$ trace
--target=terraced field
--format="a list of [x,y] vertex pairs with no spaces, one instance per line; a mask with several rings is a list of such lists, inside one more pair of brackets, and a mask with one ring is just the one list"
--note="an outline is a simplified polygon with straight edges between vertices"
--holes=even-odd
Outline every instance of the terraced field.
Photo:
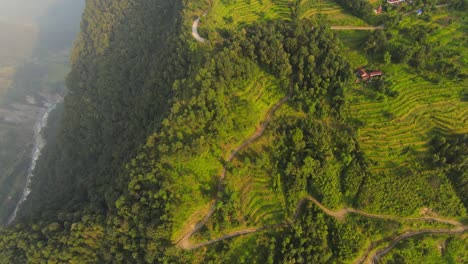
[[[291,8],[294,0],[213,0],[204,5],[200,2],[191,4],[191,10],[188,14],[190,23],[195,19],[201,17],[200,25],[198,29],[200,36],[214,42],[223,38],[219,35],[226,29],[238,29],[256,22],[261,22],[279,20],[289,20],[291,17]],[[303,0],[300,8],[301,18],[316,19],[334,26],[369,26],[367,23],[345,11],[342,7],[332,0]]]
[[224,100],[229,109],[229,115],[237,116],[232,124],[225,123],[225,131],[219,133],[224,135],[215,145],[205,145],[201,147],[198,153],[182,153],[176,157],[168,157],[167,160],[177,160],[177,164],[171,164],[174,168],[173,173],[176,173],[181,181],[176,184],[182,190],[196,190],[201,193],[196,197],[187,197],[177,214],[180,221],[175,223],[176,229],[180,231],[173,236],[177,237],[189,227],[191,223],[187,224],[187,220],[195,222],[199,221],[205,215],[211,204],[212,196],[212,192],[216,187],[217,181],[223,170],[223,164],[222,160],[228,160],[231,152],[254,133],[259,125],[258,123],[275,102],[279,101],[284,95],[280,88],[275,78],[257,67],[252,69],[255,77],[242,84],[238,83],[234,93],[227,96]]
[[[383,65],[366,56],[363,52],[359,52],[359,48],[366,39],[365,32],[360,36],[353,32],[342,32],[340,36],[349,50],[348,54],[354,69],[372,63],[385,72],[385,78],[393,83],[391,88],[400,94],[395,98],[386,97],[379,101],[368,95],[373,92],[361,85],[353,93],[353,100],[351,104],[351,115],[364,122],[364,127],[359,132],[361,144],[366,154],[379,163],[374,167],[374,171],[381,171],[392,168],[400,168],[414,163],[414,160],[427,156],[428,144],[435,132],[447,135],[468,132],[468,102],[464,98],[468,92],[468,81],[450,81],[441,76],[436,72],[432,73],[420,74],[412,67],[399,64]],[[438,10],[431,21],[416,19],[406,16],[397,28],[393,28],[389,30],[392,35],[392,42],[414,45],[414,40],[408,37],[406,31],[420,27],[430,27],[433,31],[428,37],[427,41],[439,49],[458,65],[466,65],[467,49],[459,46],[465,42],[467,26],[460,20],[458,11]],[[467,74],[467,68],[461,66],[461,73]]]
[[230,199],[235,203],[240,213],[249,224],[255,226],[279,223],[283,221],[286,213],[284,197],[281,191],[277,189],[275,192],[274,184],[275,184],[273,175],[271,173],[271,166],[268,155],[272,152],[267,150],[274,141],[274,137],[267,131],[265,135],[257,142],[252,145],[244,152],[240,153],[238,158],[233,161],[234,168],[232,172],[227,174],[226,181],[227,187],[234,192],[239,199]]
[[365,122],[366,126],[360,130],[359,136],[363,149],[370,158],[378,162],[374,169],[378,170],[397,166],[403,166],[405,162],[409,161],[414,158],[421,158],[426,152],[431,135],[435,132],[441,132],[445,134],[468,133],[468,102],[462,101],[461,94],[467,86],[467,81],[456,83],[447,83],[435,84],[412,75],[404,74],[404,70],[398,70],[395,66],[392,79],[395,84],[393,89],[399,92],[399,96],[393,99],[389,98],[381,102],[375,102],[365,101],[355,104],[351,108],[352,114],[357,118]]
[[209,12],[207,19],[211,25],[215,25],[228,28],[237,27],[255,22],[256,22],[280,19],[288,19],[290,16],[290,10],[289,6],[290,0],[220,0],[212,1],[212,8]]
[[[272,171],[273,164],[270,156],[273,150],[271,149],[278,136],[271,126],[283,119],[305,118],[307,115],[294,109],[285,103],[277,110],[268,126],[260,137],[243,149],[233,158],[224,178],[223,185],[223,193],[219,198],[218,205],[210,218],[198,233],[193,234],[192,240],[194,248],[230,238],[258,232],[262,230],[282,226],[285,222],[289,221],[295,207],[287,207],[283,188],[279,175],[275,176]],[[241,239],[236,247],[241,246],[236,251],[246,246],[246,239]],[[309,195],[305,192],[297,192],[297,203],[302,197]],[[200,210],[205,214],[209,210]],[[201,214],[196,217],[202,218]]]
[[341,26],[367,26],[367,23],[360,19],[352,15],[347,12],[339,5],[335,2],[331,0],[303,0],[301,8],[301,18],[316,18],[320,17],[332,25]]

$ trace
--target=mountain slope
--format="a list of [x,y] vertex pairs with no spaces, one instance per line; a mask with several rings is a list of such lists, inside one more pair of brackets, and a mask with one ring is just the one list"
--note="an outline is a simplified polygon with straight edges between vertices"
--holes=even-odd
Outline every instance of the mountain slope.
[[[101,0],[88,3],[82,25],[82,32],[73,55],[73,68],[68,80],[70,91],[65,103],[65,115],[58,144],[46,152],[37,171],[32,196],[25,205],[17,225],[0,231],[0,258],[10,262],[141,263],[351,263],[377,260],[401,240],[422,234],[458,235],[468,230],[463,221],[466,211],[455,191],[440,185],[438,191],[445,191],[432,203],[458,209],[444,211],[442,215],[412,215],[389,209],[384,212],[367,212],[359,209],[362,192],[372,181],[372,163],[361,149],[356,122],[349,117],[349,88],[354,82],[352,70],[343,46],[331,28],[316,21],[301,20],[300,1],[227,1],[214,3],[201,1],[119,1]],[[432,192],[421,187],[405,190],[405,195],[414,196],[405,208],[417,208]],[[207,41],[199,42],[191,36],[193,20],[200,21],[200,34]],[[242,6],[242,16],[229,17],[229,11]],[[264,21],[252,23],[255,16],[265,17]],[[444,176],[435,174],[431,179],[442,180]],[[199,20],[197,14],[206,13],[206,17]],[[270,14],[261,14],[272,7]]]

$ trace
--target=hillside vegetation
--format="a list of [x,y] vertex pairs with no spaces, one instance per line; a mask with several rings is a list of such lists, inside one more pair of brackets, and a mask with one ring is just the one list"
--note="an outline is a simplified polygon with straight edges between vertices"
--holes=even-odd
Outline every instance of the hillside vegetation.
[[[381,69],[386,74],[382,79],[353,85],[349,114],[358,120],[360,145],[368,158],[372,161],[371,173],[375,175],[367,185],[365,194],[361,198],[362,205],[372,210],[386,211],[393,210],[413,214],[425,207],[431,208],[439,213],[449,215],[466,210],[458,207],[438,206],[430,202],[433,192],[427,191],[428,198],[418,198],[413,195],[408,196],[396,195],[404,190],[415,190],[416,186],[422,191],[433,190],[439,196],[437,189],[443,188],[443,195],[453,201],[464,199],[464,195],[456,197],[453,190],[458,188],[458,184],[454,184],[444,174],[434,170],[427,161],[430,153],[432,138],[441,135],[449,137],[460,134],[466,134],[468,127],[466,116],[468,109],[468,104],[464,97],[468,83],[466,79],[467,69],[463,66],[466,53],[466,43],[461,46],[448,44],[447,39],[450,33],[450,43],[464,43],[466,27],[464,19],[455,17],[459,12],[442,8],[429,11],[422,18],[412,14],[402,17],[401,21],[382,32],[376,32],[363,37],[359,47],[350,41],[350,50],[358,50],[351,58],[356,68],[366,66],[371,69]],[[378,197],[382,197],[381,203],[370,202]],[[402,10],[389,10],[389,16]],[[409,40],[415,39],[416,43]]]
[[[447,260],[463,256],[466,227],[466,120],[445,122],[453,115],[462,116],[467,106],[460,95],[465,75],[462,56],[454,51],[446,56],[447,78],[439,78],[434,69],[439,48],[428,50],[426,64],[419,60],[419,47],[401,53],[408,36],[421,35],[420,47],[433,45],[425,33],[404,30],[405,21],[364,33],[335,33],[330,27],[331,20],[314,14],[323,7],[308,1],[176,1],[172,0],[140,1],[98,0],[87,4],[80,36],[73,53],[72,71],[68,78],[70,93],[66,99],[64,118],[56,144],[48,148],[39,163],[31,194],[14,226],[0,230],[0,258],[7,262],[98,263],[370,263],[381,260],[387,263],[425,260],[420,251],[431,252],[431,259]],[[336,11],[329,13],[339,21],[372,25],[390,18],[373,16],[370,2],[357,0],[328,3]],[[381,68],[386,75],[357,83],[353,71],[358,67]],[[206,41],[192,38],[192,22],[201,16],[199,32]],[[436,253],[433,240],[444,241],[447,251]],[[418,129],[420,134],[403,136],[408,127]],[[391,148],[403,148],[399,156],[385,153]],[[423,143],[408,148],[416,138]],[[401,83],[396,82],[399,74],[403,76]]]

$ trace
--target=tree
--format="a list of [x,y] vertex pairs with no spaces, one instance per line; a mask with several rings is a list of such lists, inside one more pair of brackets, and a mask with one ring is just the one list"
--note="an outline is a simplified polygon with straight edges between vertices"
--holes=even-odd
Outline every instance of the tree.
[[388,65],[390,64],[392,60],[390,59],[392,58],[390,53],[387,51],[384,53],[384,62],[387,66]]

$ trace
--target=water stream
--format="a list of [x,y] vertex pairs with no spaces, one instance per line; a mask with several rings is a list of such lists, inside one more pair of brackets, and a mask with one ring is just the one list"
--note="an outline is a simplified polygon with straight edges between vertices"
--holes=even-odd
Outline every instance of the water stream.
[[38,119],[35,124],[34,129],[34,143],[32,151],[31,161],[30,165],[28,169],[26,183],[21,197],[16,206],[14,211],[8,220],[8,224],[12,223],[15,219],[18,211],[21,205],[27,198],[31,191],[30,188],[31,179],[32,179],[35,167],[42,150],[46,144],[45,140],[42,134],[43,129],[46,127],[49,115],[63,99],[61,99],[53,103],[46,103],[46,108],[40,114]]

